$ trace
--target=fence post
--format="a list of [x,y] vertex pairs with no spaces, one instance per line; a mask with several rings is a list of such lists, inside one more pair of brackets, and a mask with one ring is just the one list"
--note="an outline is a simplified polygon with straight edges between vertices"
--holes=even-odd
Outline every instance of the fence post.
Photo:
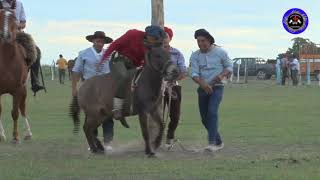
[[307,59],[307,85],[310,85],[311,84],[310,71],[310,59]]
[[245,59],[245,84],[249,83],[248,82],[248,74],[247,65],[248,61],[247,63],[248,59]]
[[50,68],[52,77],[52,82],[54,80],[55,74],[55,64],[54,59],[52,65]]
[[281,85],[281,68],[280,65],[281,67],[280,63],[281,65],[280,61],[282,60],[278,59],[277,60],[276,68],[276,72],[277,84],[280,85]]
[[240,79],[240,64],[238,62],[237,67],[237,83],[239,83]]

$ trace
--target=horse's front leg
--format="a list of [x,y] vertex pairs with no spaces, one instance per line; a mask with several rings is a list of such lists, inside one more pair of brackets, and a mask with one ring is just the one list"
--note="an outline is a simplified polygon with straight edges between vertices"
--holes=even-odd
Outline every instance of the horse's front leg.
[[0,119],[0,143],[2,141],[6,141],[6,139],[5,132],[3,127],[1,117]]
[[160,147],[163,135],[164,129],[164,122],[162,116],[162,111],[161,107],[163,106],[160,106],[153,111],[152,110],[150,121],[150,127],[149,131],[152,133],[151,136],[151,144],[153,145],[154,149],[156,149]]
[[23,90],[23,91],[22,97],[19,107],[21,114],[23,117],[25,124],[25,135],[24,140],[30,140],[32,136],[32,134],[30,126],[26,113],[26,102],[27,92],[25,87]]
[[6,141],[6,138],[4,129],[2,124],[1,113],[1,109],[2,111],[1,106],[1,100],[0,102],[0,143],[2,141]]
[[139,112],[139,120],[142,133],[145,143],[145,153],[150,156],[154,155],[154,153],[152,154],[151,146],[150,141],[149,135],[148,122],[148,116],[145,112],[141,112],[140,114]]
[[13,121],[13,138],[12,143],[16,144],[19,143],[18,130],[18,124],[19,112],[18,108],[19,108],[20,97],[16,95],[14,95],[13,98],[13,107],[11,113]]

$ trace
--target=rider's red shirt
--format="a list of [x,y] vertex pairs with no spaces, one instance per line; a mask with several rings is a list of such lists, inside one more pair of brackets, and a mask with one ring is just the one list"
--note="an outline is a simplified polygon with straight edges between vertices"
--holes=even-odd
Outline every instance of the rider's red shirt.
[[129,58],[133,63],[136,66],[140,66],[144,64],[144,61],[146,50],[144,43],[145,32],[134,29],[128,31],[122,36],[116,40],[112,42],[110,46],[107,49],[103,56],[103,58],[102,62],[106,61],[111,54],[115,51],[119,52],[120,54],[125,56]]

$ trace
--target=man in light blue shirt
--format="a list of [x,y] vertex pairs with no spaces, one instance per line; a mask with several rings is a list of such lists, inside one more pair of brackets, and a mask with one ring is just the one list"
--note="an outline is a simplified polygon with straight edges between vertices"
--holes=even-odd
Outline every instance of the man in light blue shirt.
[[86,80],[94,76],[99,75],[106,74],[110,72],[109,63],[111,61],[108,61],[99,66],[99,69],[96,68],[99,63],[99,61],[98,60],[102,58],[102,55],[104,51],[104,49],[99,52],[100,53],[96,52],[96,51],[94,47],[90,47],[80,52],[78,56],[74,66],[72,70],[74,74],[75,73],[78,73],[82,75],[84,79],[85,80]]
[[[103,47],[104,45],[112,42],[111,38],[105,36],[105,33],[101,31],[96,31],[93,35],[85,36],[88,41],[93,43],[93,46],[86,49],[80,52],[78,57],[72,70],[73,71],[72,76],[72,95],[77,97],[77,84],[79,81],[82,74],[83,79],[86,80],[94,76],[99,75],[106,74],[110,72],[109,67],[109,60],[99,66],[98,70],[96,66],[100,63],[104,51]],[[113,138],[113,129],[114,123],[112,119],[106,119],[102,125],[103,129],[104,142],[105,150],[110,151],[112,150],[112,146],[110,144]],[[98,134],[98,130],[96,130],[95,133],[96,137]]]
[[222,99],[224,86],[223,80],[231,75],[233,70],[232,63],[225,50],[218,46],[214,44],[215,42],[214,38],[209,32],[204,29],[200,29],[196,31],[194,36],[197,41],[199,49],[191,55],[190,61],[192,70],[191,75],[193,80],[199,85],[198,92],[198,100],[200,113],[203,125],[204,125],[208,132],[208,136],[209,146],[205,149],[211,152],[216,151],[224,147],[221,137],[218,131],[218,111],[220,103]]

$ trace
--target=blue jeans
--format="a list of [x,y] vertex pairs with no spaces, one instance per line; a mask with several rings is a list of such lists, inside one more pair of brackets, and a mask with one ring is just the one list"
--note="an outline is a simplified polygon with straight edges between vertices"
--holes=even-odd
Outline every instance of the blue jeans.
[[[103,135],[104,139],[104,143],[109,143],[113,140],[114,132],[114,122],[112,118],[108,119],[107,119],[102,123]],[[94,133],[97,138],[98,134],[98,127],[94,132]]]
[[197,91],[198,91],[198,100],[200,113],[202,121],[203,126],[204,125],[208,132],[208,138],[209,144],[220,145],[222,142],[221,137],[218,131],[218,112],[219,106],[223,96],[223,91],[224,87],[222,86],[217,86],[213,88],[213,93],[209,96],[203,89],[199,87]]

